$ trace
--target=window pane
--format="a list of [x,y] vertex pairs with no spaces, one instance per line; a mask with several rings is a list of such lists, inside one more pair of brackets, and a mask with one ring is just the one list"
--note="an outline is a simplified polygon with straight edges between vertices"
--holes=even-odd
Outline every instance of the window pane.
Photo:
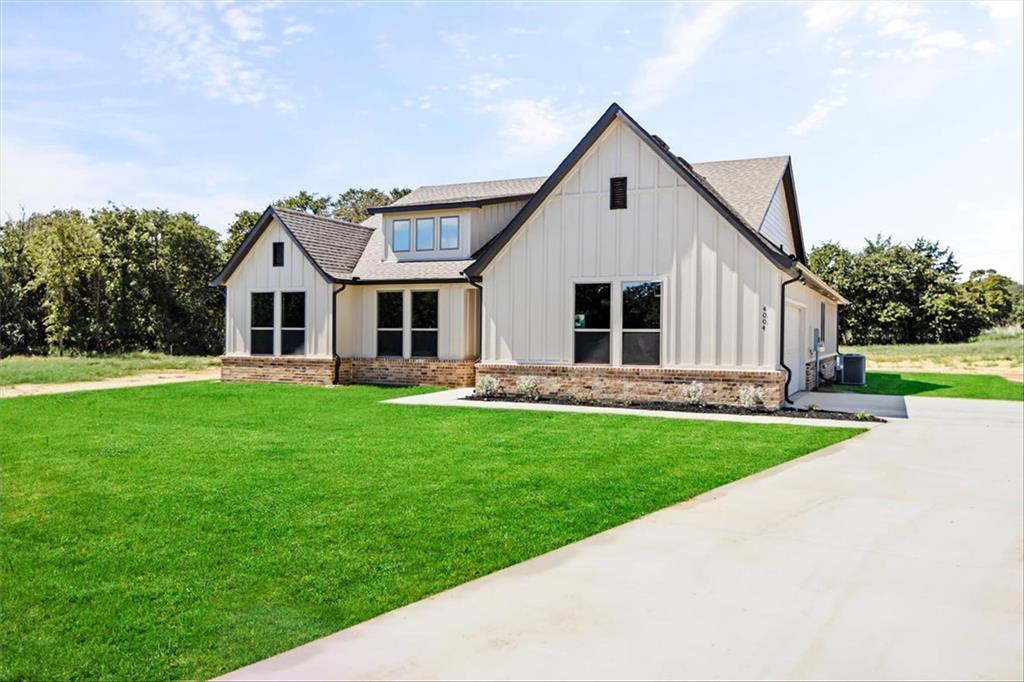
[[416,224],[416,250],[432,250],[434,247],[434,221],[431,217],[426,219],[417,219]]
[[384,357],[402,357],[402,331],[398,330],[392,331],[377,331],[377,355]]
[[660,329],[660,298],[661,286],[660,282],[624,282],[623,287],[623,309],[622,313],[623,329]]
[[660,365],[660,332],[623,332],[622,363],[626,365]]
[[280,267],[284,265],[284,242],[274,242],[272,245],[272,259],[274,267]]
[[250,355],[273,355],[273,329],[257,330],[251,330]]
[[459,245],[459,217],[446,217],[441,219],[440,224],[440,249],[457,249]]
[[412,328],[429,329],[437,328],[438,312],[438,292],[434,291],[414,291],[412,294],[412,320],[411,324]]
[[251,327],[274,327],[274,293],[251,293]]
[[409,251],[410,247],[410,224],[409,220],[397,220],[393,222],[393,238],[392,249],[395,251]]
[[281,328],[301,328],[305,327],[304,319],[305,317],[305,297],[303,292],[282,292]]
[[412,331],[412,344],[411,355],[415,357],[437,357],[437,331]]
[[606,283],[590,284],[575,284],[575,298],[574,329],[610,329],[610,284]]
[[403,296],[402,292],[378,292],[377,327],[380,328],[396,328],[401,329],[403,326]]
[[305,330],[281,330],[281,355],[301,355],[305,354],[304,342],[305,340]]
[[610,363],[610,332],[575,331],[574,336],[574,359],[575,363],[606,364]]

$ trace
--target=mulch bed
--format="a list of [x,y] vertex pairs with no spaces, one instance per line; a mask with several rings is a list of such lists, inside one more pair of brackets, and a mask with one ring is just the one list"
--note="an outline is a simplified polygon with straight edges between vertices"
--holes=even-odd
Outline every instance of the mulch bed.
[[462,399],[468,401],[531,403],[574,406],[611,407],[709,414],[717,414],[751,416],[772,416],[799,419],[822,419],[852,421],[886,422],[886,420],[873,415],[816,409],[795,408],[789,407],[778,410],[770,410],[766,408],[748,408],[736,405],[686,404],[658,401],[583,401],[571,399],[542,397],[534,399],[514,394],[489,396],[485,397],[474,394]]

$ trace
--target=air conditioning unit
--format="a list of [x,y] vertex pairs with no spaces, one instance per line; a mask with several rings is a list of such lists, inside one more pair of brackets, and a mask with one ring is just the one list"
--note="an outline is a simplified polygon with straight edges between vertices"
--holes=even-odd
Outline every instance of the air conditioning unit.
[[847,385],[866,386],[866,357],[861,354],[843,354],[838,357],[837,375],[840,384]]

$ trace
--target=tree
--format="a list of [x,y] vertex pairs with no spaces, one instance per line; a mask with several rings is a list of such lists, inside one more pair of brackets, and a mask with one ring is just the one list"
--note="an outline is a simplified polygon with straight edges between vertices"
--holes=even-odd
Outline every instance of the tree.
[[235,252],[244,240],[249,231],[255,226],[263,212],[247,210],[243,210],[236,213],[234,222],[229,226],[227,235],[221,249],[228,258]]
[[395,187],[389,193],[376,188],[363,189],[359,188],[351,188],[342,193],[335,202],[333,210],[333,216],[354,223],[361,223],[369,217],[368,208],[388,205],[410,193],[412,189]]
[[47,345],[43,306],[45,287],[33,283],[34,271],[28,252],[28,245],[34,231],[40,227],[37,215],[27,219],[23,214],[18,220],[9,219],[0,226],[0,358],[16,353],[35,354],[47,352]]
[[1012,323],[1015,298],[1020,285],[1010,278],[999,274],[994,269],[972,271],[967,280],[961,286],[964,294],[984,310],[985,324],[989,327],[1003,326]]
[[83,280],[92,275],[98,265],[98,257],[101,244],[95,229],[79,210],[55,211],[42,218],[40,228],[32,233],[26,250],[34,272],[32,286],[44,288],[43,303],[46,314],[44,319],[48,342],[63,355],[67,338],[71,330],[70,326],[76,294]]

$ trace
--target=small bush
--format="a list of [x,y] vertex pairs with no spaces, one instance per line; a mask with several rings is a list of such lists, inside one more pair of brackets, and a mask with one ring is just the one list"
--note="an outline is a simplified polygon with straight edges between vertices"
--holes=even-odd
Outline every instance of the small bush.
[[744,407],[750,409],[758,408],[764,406],[764,390],[760,387],[747,385],[740,388],[739,395],[740,404]]
[[500,384],[496,378],[484,376],[477,381],[476,393],[483,397],[491,397],[497,394],[500,388]]
[[704,383],[692,382],[684,388],[683,395],[684,402],[689,404],[700,405],[706,404],[704,396],[705,388]]
[[539,396],[538,380],[534,377],[524,376],[517,379],[516,389],[518,394],[531,400],[537,400]]

